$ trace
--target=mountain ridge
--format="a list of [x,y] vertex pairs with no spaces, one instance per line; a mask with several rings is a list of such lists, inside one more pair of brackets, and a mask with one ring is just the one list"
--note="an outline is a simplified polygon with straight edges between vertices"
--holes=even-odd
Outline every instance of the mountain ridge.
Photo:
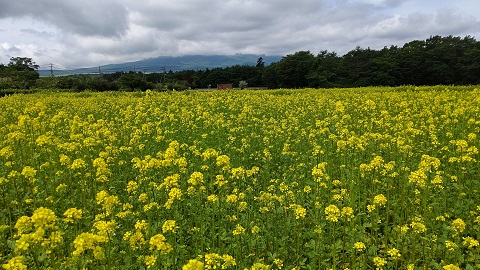
[[[97,67],[57,70],[53,70],[53,75],[95,74],[104,73],[127,72],[132,71],[150,73],[167,71],[165,72],[174,71],[173,72],[185,70],[202,70],[216,68],[224,68],[237,65],[244,65],[253,66],[257,64],[257,60],[261,57],[267,66],[274,62],[281,60],[282,56],[258,54],[237,54],[233,55],[194,55],[172,56],[162,56],[135,61],[104,65]],[[37,70],[41,76],[47,76],[52,75],[52,71],[48,69]]]

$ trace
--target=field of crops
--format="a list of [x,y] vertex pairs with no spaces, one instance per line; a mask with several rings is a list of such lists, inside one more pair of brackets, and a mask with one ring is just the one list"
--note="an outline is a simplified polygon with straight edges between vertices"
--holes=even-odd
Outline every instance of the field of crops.
[[480,269],[480,91],[474,87],[423,87],[200,92],[147,93],[49,93],[0,97],[0,264],[5,269],[356,269]]

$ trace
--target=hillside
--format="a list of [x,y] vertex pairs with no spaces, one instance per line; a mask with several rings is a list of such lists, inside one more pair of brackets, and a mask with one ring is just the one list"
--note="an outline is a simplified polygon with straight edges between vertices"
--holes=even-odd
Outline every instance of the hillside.
[[[258,58],[262,57],[266,65],[279,61],[283,56],[272,56],[248,54],[237,54],[235,55],[199,55],[173,56],[163,56],[131,62],[103,65],[99,67],[82,68],[65,70],[53,70],[54,75],[88,74],[97,73],[111,73],[125,71],[138,71],[150,73],[153,72],[171,71],[192,70],[201,70],[219,67],[223,68],[225,67],[237,65],[256,65]],[[40,76],[47,76],[51,75],[51,71],[48,69],[43,70],[39,70]]]

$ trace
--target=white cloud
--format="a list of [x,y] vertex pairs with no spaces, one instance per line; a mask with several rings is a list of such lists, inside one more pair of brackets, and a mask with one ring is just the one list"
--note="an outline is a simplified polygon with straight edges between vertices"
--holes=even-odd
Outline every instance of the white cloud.
[[5,64],[9,63],[10,56],[9,55],[8,51],[5,49],[3,44],[0,44],[0,62],[1,64]]
[[443,2],[428,0],[421,3],[410,0],[251,0],[211,0],[141,1],[125,0],[81,1],[7,1],[0,11],[0,42],[19,49],[22,56],[33,56],[37,63],[55,63],[67,66],[92,66],[125,61],[130,61],[163,55],[252,53],[285,55],[300,50],[309,50],[315,53],[325,49],[343,54],[359,46],[378,48],[391,45],[400,45],[414,39],[424,39],[432,35],[479,35],[479,16],[472,11],[480,9],[480,2],[467,0]]
[[[392,39],[403,39],[415,37],[427,37],[431,35],[449,35],[453,34],[458,35],[466,35],[469,33],[474,33],[478,29],[479,21],[474,17],[464,12],[457,10],[451,10],[443,9],[428,13],[414,12],[405,17],[397,14],[376,23],[369,31],[369,36]],[[411,30],[415,28],[415,32]]]

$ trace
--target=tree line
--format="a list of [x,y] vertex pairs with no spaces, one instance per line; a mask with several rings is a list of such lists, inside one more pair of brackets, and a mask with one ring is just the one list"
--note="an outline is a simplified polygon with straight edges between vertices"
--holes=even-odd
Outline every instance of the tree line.
[[12,57],[7,65],[1,64],[0,62],[0,90],[3,89],[13,88],[16,89],[27,89],[35,85],[37,80],[40,76],[36,70],[40,67],[30,58],[24,57]]
[[432,36],[425,40],[417,40],[406,43],[401,47],[395,46],[385,47],[380,50],[358,47],[342,56],[338,55],[334,52],[322,51],[316,56],[308,51],[302,51],[283,57],[282,60],[269,66],[263,75],[264,82],[269,88],[332,87],[392,86],[405,85],[436,85],[441,84],[448,85],[452,84],[465,85],[480,84],[480,42],[469,36],[463,38],[450,36],[445,37],[437,36]]
[[0,88],[55,88],[82,91],[88,89],[96,91],[114,91],[119,90],[130,91],[151,89],[164,90],[174,89],[178,90],[204,88],[214,88],[221,83],[232,83],[235,88],[248,86],[274,88],[303,88],[307,87],[320,88],[378,86],[458,84],[462,85],[480,84],[480,43],[470,36],[463,37],[445,36],[432,36],[425,40],[415,40],[407,43],[400,47],[396,46],[385,47],[379,50],[357,47],[340,57],[336,52],[322,51],[316,55],[308,51],[301,51],[285,56],[279,61],[266,66],[261,57],[255,66],[237,66],[199,70],[171,71],[164,73],[121,72],[99,75],[81,75],[58,77],[46,77],[38,78],[38,73],[34,72],[38,67],[29,58],[12,58],[10,65],[0,65]]

